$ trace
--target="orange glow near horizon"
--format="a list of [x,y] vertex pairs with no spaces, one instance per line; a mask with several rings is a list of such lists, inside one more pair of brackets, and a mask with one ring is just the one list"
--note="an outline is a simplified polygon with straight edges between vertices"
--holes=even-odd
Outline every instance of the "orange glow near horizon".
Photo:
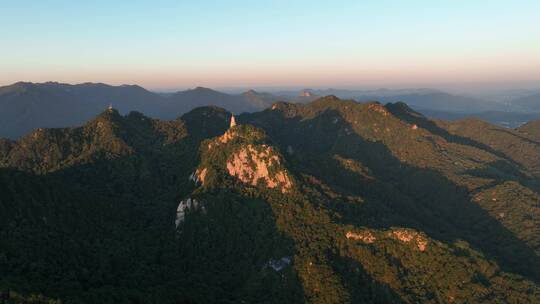
[[130,68],[124,71],[93,69],[73,71],[69,69],[50,69],[45,73],[26,72],[22,71],[16,74],[0,75],[0,83],[7,85],[17,81],[25,81],[38,82],[55,81],[68,83],[101,82],[113,85],[130,84],[136,84],[149,89],[189,88],[198,86],[215,87],[270,87],[275,86],[292,87],[296,86],[317,87],[364,86],[427,86],[445,83],[482,83],[491,82],[504,83],[529,82],[540,81],[540,64],[532,62],[528,65],[522,64],[513,64],[493,66],[489,64],[480,65],[476,64],[474,69],[468,69],[469,64],[464,63],[445,66],[438,65],[418,67],[403,65],[387,68],[369,66],[365,68],[360,67],[296,66],[287,68],[283,67],[277,67],[270,69],[258,69],[254,67],[241,68],[223,67],[184,68],[172,69]]

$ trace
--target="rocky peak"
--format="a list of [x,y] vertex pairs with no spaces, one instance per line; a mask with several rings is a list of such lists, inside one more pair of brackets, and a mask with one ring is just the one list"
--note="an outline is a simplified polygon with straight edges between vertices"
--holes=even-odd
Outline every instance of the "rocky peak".
[[309,90],[304,90],[300,92],[299,96],[304,97],[309,97],[313,96],[313,93]]
[[255,95],[259,94],[258,92],[253,89],[251,89],[243,93],[245,95]]
[[17,82],[13,84],[12,85],[0,87],[0,94],[13,93],[23,93],[27,91],[36,87],[37,86],[33,83],[29,82]]
[[368,110],[381,114],[383,116],[388,116],[389,114],[389,112],[384,106],[377,102],[372,102],[367,105]]
[[224,176],[251,186],[260,186],[271,189],[278,189],[285,193],[292,189],[293,184],[291,176],[284,167],[284,161],[277,149],[268,144],[264,132],[250,125],[237,125],[232,127],[222,135],[213,139],[203,143],[203,151],[201,157],[201,165],[195,173],[191,180],[200,182],[205,186],[212,182],[213,178],[221,178]]

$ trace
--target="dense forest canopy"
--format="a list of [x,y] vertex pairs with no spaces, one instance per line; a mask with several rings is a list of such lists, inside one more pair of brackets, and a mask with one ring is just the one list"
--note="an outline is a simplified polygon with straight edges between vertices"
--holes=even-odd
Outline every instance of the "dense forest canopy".
[[36,129],[17,140],[0,140],[0,302],[12,303],[450,303],[539,303],[540,295],[540,126],[535,121],[514,130],[471,119],[452,122],[430,120],[402,103],[361,103],[330,96],[305,104],[278,102],[263,111],[238,115],[236,126],[228,127],[232,114],[218,107],[199,107],[174,120],[152,119],[134,111],[124,116],[114,109],[106,110],[79,128]]

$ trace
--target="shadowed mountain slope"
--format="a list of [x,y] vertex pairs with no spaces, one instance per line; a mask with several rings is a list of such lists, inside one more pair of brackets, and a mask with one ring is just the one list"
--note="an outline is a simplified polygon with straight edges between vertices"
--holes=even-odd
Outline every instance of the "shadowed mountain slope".
[[[534,139],[521,130],[502,134],[498,127],[474,121],[451,123],[430,120],[403,104],[360,103],[328,96],[306,104],[276,103],[262,112],[241,114],[230,128],[231,113],[215,107],[198,108],[173,121],[154,120],[134,112],[122,117],[116,110],[106,111],[79,128],[37,130],[16,141],[0,140],[1,192],[0,208],[5,215],[1,229],[0,272],[11,274],[0,281],[0,291],[11,290],[9,298],[31,298],[31,294],[67,302],[212,303],[216,301],[282,303],[534,303],[540,301],[540,194],[535,158],[526,156],[535,153]],[[521,154],[515,146],[531,148],[531,154]]]

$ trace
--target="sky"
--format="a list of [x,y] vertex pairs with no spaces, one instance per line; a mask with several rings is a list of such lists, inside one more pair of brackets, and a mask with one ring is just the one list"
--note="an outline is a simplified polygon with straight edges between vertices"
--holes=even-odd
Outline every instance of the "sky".
[[113,84],[138,84],[150,89],[161,90],[203,86],[214,87],[424,87],[479,84],[534,85],[540,86],[540,0],[414,1],[323,1],[319,0],[301,1],[234,1],[180,1],[106,1],[0,0],[0,85],[23,81],[55,81],[71,83],[102,82]]

